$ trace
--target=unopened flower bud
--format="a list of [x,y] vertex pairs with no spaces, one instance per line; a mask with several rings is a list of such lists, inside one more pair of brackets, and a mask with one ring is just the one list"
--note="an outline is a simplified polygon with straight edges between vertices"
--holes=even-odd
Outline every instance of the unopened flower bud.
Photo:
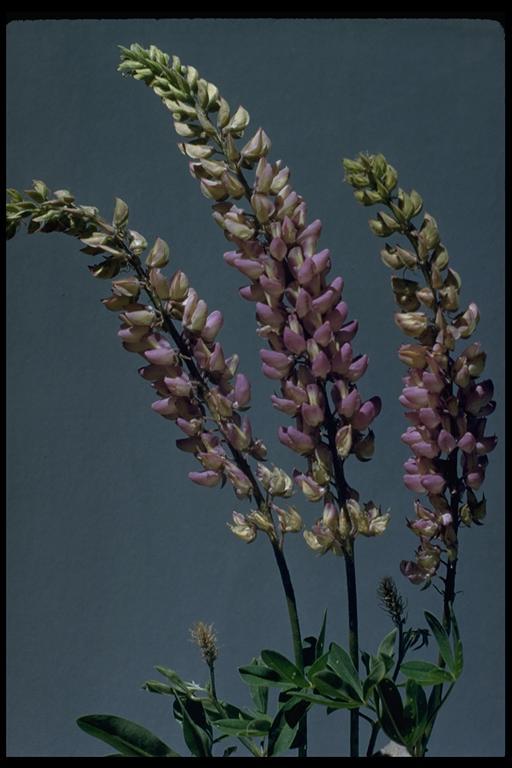
[[169,262],[169,247],[167,243],[160,238],[157,238],[146,259],[146,265],[151,268],[162,268]]

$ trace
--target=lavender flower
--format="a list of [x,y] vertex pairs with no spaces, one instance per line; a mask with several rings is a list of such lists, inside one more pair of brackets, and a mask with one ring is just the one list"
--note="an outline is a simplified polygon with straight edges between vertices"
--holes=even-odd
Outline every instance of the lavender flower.
[[[199,297],[183,271],[178,270],[169,278],[162,271],[169,261],[169,246],[159,237],[148,251],[144,267],[139,258],[149,245],[141,234],[128,228],[128,206],[120,199],[116,200],[113,224],[104,221],[95,208],[75,205],[73,196],[68,191],[51,194],[44,182],[37,182],[27,195],[33,202],[27,201],[16,190],[9,190],[12,202],[7,208],[9,235],[14,235],[23,218],[30,217],[29,228],[33,231],[63,231],[80,239],[87,254],[103,256],[103,261],[88,268],[94,277],[112,279],[112,293],[102,301],[106,308],[119,314],[121,324],[118,335],[125,349],[142,357],[144,363],[138,372],[155,390],[157,398],[151,406],[154,412],[175,423],[184,436],[175,441],[179,449],[194,455],[200,466],[188,475],[191,481],[204,487],[213,487],[229,482],[238,498],[255,498],[259,508],[246,519],[237,512],[232,530],[246,541],[252,541],[260,529],[277,542],[277,534],[301,529],[296,519],[276,529],[272,515],[272,502],[264,502],[262,492],[249,464],[249,459],[264,460],[267,452],[264,442],[254,436],[250,420],[243,413],[250,405],[251,385],[246,375],[238,371],[238,355],[227,356],[217,338],[223,322],[222,314],[216,310],[210,312],[205,301]],[[270,470],[259,464],[258,475],[269,496],[291,496],[293,480],[277,466]],[[118,277],[119,273],[132,269],[134,274]]]
[[355,189],[354,195],[364,206],[383,202],[391,213],[381,212],[369,224],[376,236],[388,237],[398,232],[405,235],[413,250],[387,244],[380,254],[385,265],[394,270],[408,269],[421,274],[425,280],[424,287],[416,280],[392,276],[392,289],[400,310],[395,316],[395,322],[404,333],[417,341],[400,346],[399,357],[408,367],[400,400],[410,425],[401,436],[413,454],[405,463],[404,483],[410,491],[427,496],[431,509],[415,501],[416,519],[407,525],[421,539],[415,562],[402,561],[402,572],[414,583],[428,583],[437,572],[443,551],[447,554],[453,590],[457,552],[457,533],[459,524],[480,523],[485,514],[485,496],[479,501],[474,492],[479,490],[484,480],[488,453],[495,448],[497,440],[494,435],[485,435],[487,418],[495,409],[492,380],[477,381],[485,366],[486,355],[479,342],[473,342],[455,356],[456,342],[472,337],[479,320],[478,306],[472,301],[464,311],[459,311],[460,276],[449,264],[448,252],[441,241],[436,221],[427,213],[417,228],[411,221],[422,210],[422,199],[417,192],[394,191],[398,180],[396,170],[380,155],[359,155],[357,159],[344,161],[346,179]]
[[[239,290],[242,298],[255,303],[259,334],[269,345],[260,352],[263,374],[280,385],[280,392],[272,396],[273,407],[295,420],[293,426],[279,427],[279,440],[294,452],[307,458],[307,470],[294,472],[294,480],[309,501],[337,502],[340,515],[349,499],[358,499],[358,493],[347,485],[342,466],[351,453],[362,461],[370,460],[374,449],[374,435],[370,427],[382,407],[378,396],[363,402],[356,385],[368,367],[368,356],[355,354],[352,343],[359,327],[356,320],[348,320],[348,307],[342,296],[344,280],[340,277],[330,278],[331,258],[329,250],[317,247],[322,227],[320,219],[308,224],[306,202],[289,184],[290,170],[279,161],[272,163],[266,159],[272,143],[261,127],[240,150],[235,144],[249,124],[249,112],[240,106],[233,114],[215,86],[199,77],[196,68],[183,66],[176,56],[172,60],[152,45],[147,51],[136,44],[122,51],[120,70],[146,82],[172,112],[177,134],[189,140],[178,145],[189,161],[190,174],[199,181],[202,193],[213,202],[213,217],[235,248],[224,254],[224,260],[251,282]],[[252,183],[247,180],[243,169],[255,171]],[[249,203],[249,211],[237,204],[242,197]],[[312,544],[314,532],[305,539]]]

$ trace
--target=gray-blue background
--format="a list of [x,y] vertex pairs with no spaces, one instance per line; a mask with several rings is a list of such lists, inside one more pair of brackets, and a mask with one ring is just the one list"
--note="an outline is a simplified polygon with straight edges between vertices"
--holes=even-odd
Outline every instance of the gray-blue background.
[[[238,300],[239,275],[222,264],[226,243],[177,149],[170,116],[144,85],[117,75],[117,44],[152,43],[177,54],[218,85],[233,107],[242,102],[273,139],[272,158],[282,157],[293,170],[293,184],[309,203],[309,217],[324,219],[323,247],[331,247],[335,273],[344,274],[351,314],[362,322],[356,349],[368,352],[372,364],[360,387],[365,396],[380,392],[385,406],[376,426],[377,448],[374,461],[363,466],[350,461],[349,478],[363,493],[393,510],[393,522],[386,536],[357,544],[362,647],[372,651],[390,624],[376,606],[375,589],[380,575],[392,574],[409,599],[412,623],[422,623],[422,609],[441,610],[435,591],[420,593],[399,576],[398,560],[412,556],[416,542],[403,523],[412,513],[413,496],[401,486],[401,464],[408,452],[398,439],[405,425],[398,399],[403,368],[394,354],[402,338],[393,323],[389,275],[377,256],[381,243],[367,230],[367,211],[358,206],[342,180],[340,159],[361,150],[382,151],[399,170],[402,185],[420,190],[463,279],[463,301],[477,301],[483,314],[477,335],[489,352],[487,373],[494,379],[500,408],[489,423],[501,439],[487,473],[488,520],[482,529],[462,530],[457,610],[465,642],[466,668],[434,730],[431,755],[503,755],[503,556],[504,246],[503,242],[504,132],[504,45],[502,28],[490,21],[133,20],[17,22],[7,28],[7,185],[26,188],[34,177],[44,179],[51,188],[69,187],[81,202],[98,205],[108,217],[116,194],[130,203],[132,226],[151,238],[159,234],[171,243],[173,267],[184,267],[201,296],[225,313],[224,348],[241,354],[241,366],[254,380],[253,423],[271,448],[271,458],[291,470],[295,459],[274,438],[280,419],[268,404],[273,384],[260,376],[252,306]],[[247,547],[232,536],[224,524],[234,508],[243,509],[229,489],[209,491],[187,481],[194,460],[174,448],[175,426],[151,413],[152,390],[136,373],[140,358],[124,353],[116,337],[117,320],[99,304],[109,285],[91,279],[76,242],[58,235],[28,237],[21,233],[7,248],[8,487],[8,755],[100,755],[108,751],[74,726],[77,715],[108,711],[141,721],[179,749],[183,746],[165,699],[139,690],[155,663],[175,667],[187,678],[202,681],[205,673],[187,630],[197,618],[215,623],[221,644],[218,672],[220,695],[246,702],[236,668],[266,646],[290,652],[283,598],[270,548],[263,539]],[[329,611],[328,638],[344,641],[346,629],[343,562],[333,557],[315,558],[299,537],[289,537],[287,548],[305,635],[317,632],[325,606]],[[347,755],[347,717],[316,712],[311,716],[310,755]],[[321,509],[297,499],[309,523]]]

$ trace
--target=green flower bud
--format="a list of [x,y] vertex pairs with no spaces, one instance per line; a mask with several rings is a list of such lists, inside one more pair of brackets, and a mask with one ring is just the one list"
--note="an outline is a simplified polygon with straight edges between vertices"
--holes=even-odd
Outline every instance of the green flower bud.
[[158,237],[150,251],[146,259],[146,265],[151,268],[160,268],[165,266],[169,260],[169,246],[164,240]]
[[242,133],[248,125],[250,120],[249,114],[245,108],[240,105],[227,124],[224,129],[224,133]]

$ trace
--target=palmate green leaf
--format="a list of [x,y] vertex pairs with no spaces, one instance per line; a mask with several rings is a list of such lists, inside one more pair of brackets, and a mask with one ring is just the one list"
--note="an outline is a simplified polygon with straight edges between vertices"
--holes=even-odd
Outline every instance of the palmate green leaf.
[[448,671],[428,662],[418,661],[410,661],[402,664],[400,669],[404,676],[421,684],[428,685],[435,685],[446,682],[452,682],[454,679],[453,675]]
[[124,718],[107,714],[93,714],[78,718],[77,724],[84,732],[101,740],[118,750],[124,756],[171,757],[179,757],[179,754],[144,727]]
[[352,661],[348,653],[339,645],[332,643],[329,652],[328,664],[339,676],[355,693],[355,698],[363,699],[363,693],[359,677]]
[[424,614],[431,631],[435,638],[439,648],[440,654],[450,672],[454,673],[455,662],[448,635],[444,627],[434,615],[428,611],[424,611]]
[[273,670],[279,675],[281,679],[297,687],[308,687],[307,681],[302,673],[294,664],[281,654],[275,651],[269,650],[264,650],[260,653],[263,661],[269,668]]

